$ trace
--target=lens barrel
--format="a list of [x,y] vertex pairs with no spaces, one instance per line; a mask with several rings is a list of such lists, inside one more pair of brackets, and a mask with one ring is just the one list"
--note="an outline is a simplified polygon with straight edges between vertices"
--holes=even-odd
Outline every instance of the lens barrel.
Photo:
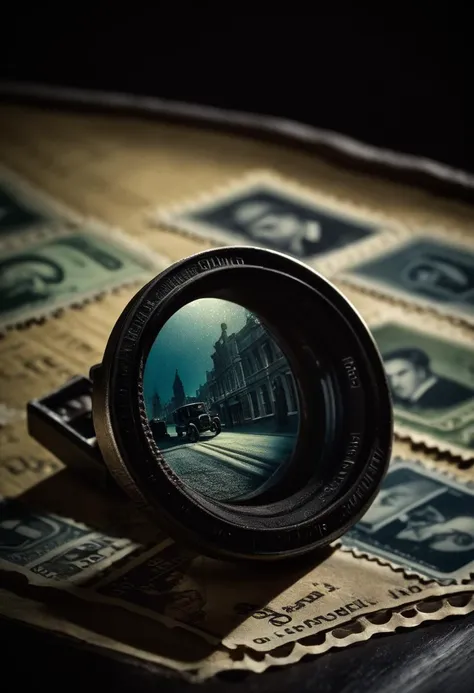
[[[305,265],[283,254],[251,247],[226,247],[197,254],[177,263],[144,286],[124,310],[109,338],[102,364],[91,369],[93,422],[101,454],[113,478],[134,500],[151,511],[157,522],[174,537],[191,543],[212,556],[247,559],[284,559],[313,551],[337,539],[363,515],[375,497],[390,459],[392,436],[392,414],[389,390],[380,354],[369,331],[357,311],[331,283]],[[294,454],[258,492],[243,501],[223,502],[195,490],[175,472],[155,437],[146,409],[143,378],[147,358],[158,335],[172,316],[191,302],[206,298],[233,302],[258,315],[288,359],[296,387],[299,405],[299,428]]]

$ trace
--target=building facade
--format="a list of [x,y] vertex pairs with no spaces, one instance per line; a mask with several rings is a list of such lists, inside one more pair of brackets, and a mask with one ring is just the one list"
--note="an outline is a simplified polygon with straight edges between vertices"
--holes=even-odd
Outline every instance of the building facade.
[[242,427],[257,428],[271,432],[296,432],[298,425],[298,402],[294,380],[288,363],[279,347],[256,317],[249,312],[245,326],[238,332],[228,335],[225,323],[221,324],[221,334],[214,346],[214,350],[212,354],[213,368],[206,373],[206,382],[197,389],[196,400],[206,402],[210,410],[218,414],[223,424],[229,429]]

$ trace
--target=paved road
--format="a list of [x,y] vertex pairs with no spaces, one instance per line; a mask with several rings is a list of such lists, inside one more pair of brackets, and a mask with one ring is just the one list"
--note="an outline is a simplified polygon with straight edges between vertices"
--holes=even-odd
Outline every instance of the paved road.
[[192,487],[217,499],[229,499],[255,490],[278,468],[279,464],[291,455],[295,441],[293,436],[264,435],[223,431],[219,436],[204,434],[198,443],[180,442],[175,433],[171,440],[157,443],[163,451],[168,463],[177,474]]

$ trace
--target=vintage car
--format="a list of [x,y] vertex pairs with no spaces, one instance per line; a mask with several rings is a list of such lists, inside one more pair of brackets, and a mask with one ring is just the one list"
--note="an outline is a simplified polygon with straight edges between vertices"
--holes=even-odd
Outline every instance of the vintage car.
[[176,432],[179,438],[185,434],[189,442],[198,442],[202,433],[207,432],[217,435],[221,432],[221,424],[219,416],[209,413],[205,403],[201,402],[196,402],[177,408],[173,414],[173,418],[176,428]]

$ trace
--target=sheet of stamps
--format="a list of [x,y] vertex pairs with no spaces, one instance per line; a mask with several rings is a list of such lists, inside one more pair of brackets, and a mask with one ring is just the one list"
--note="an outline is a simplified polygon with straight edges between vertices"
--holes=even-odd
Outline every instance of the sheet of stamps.
[[439,313],[450,318],[474,324],[474,230],[472,236],[458,236],[454,231],[443,236],[432,233],[424,235],[418,233],[404,239],[398,245],[386,248],[376,253],[372,257],[358,260],[341,274],[341,279],[361,288],[392,299],[410,304]]
[[[371,637],[372,633],[474,610],[474,485],[408,458],[393,462],[377,499],[362,520],[335,546],[305,564],[277,567],[235,565],[206,558],[174,543],[123,502],[104,497],[102,490],[88,490],[55,459],[27,436],[24,403],[98,361],[112,324],[123,306],[111,293],[117,288],[143,283],[169,265],[168,258],[151,253],[120,232],[84,219],[0,165],[0,332],[0,386],[0,587],[23,592],[14,596],[17,615],[29,588],[36,599],[44,593],[44,605],[31,602],[23,619],[120,651],[206,677],[217,671],[243,668],[258,671]],[[152,223],[217,244],[258,246],[285,253],[355,288],[408,306],[407,311],[387,309],[368,320],[383,357],[394,404],[395,432],[403,439],[454,455],[467,463],[474,459],[474,339],[472,333],[445,318],[474,325],[474,240],[466,236],[414,233],[389,217],[355,202],[325,195],[265,171],[256,171],[202,197],[156,212]],[[186,650],[194,656],[166,658],[160,643]],[[52,594],[62,600],[64,620],[46,609]],[[89,298],[108,294],[107,308],[84,304]],[[10,593],[0,589],[0,611],[7,614]],[[83,312],[67,311],[55,322],[48,318],[71,306],[83,306]],[[439,314],[431,318],[410,312],[410,308]],[[387,611],[390,617],[377,621],[377,615]],[[421,607],[428,599],[426,615]]]
[[395,222],[349,202],[334,198],[329,198],[284,179],[270,172],[256,171],[222,188],[208,193],[196,199],[156,212],[152,218],[154,223],[196,236],[220,245],[243,245],[266,248],[288,254],[312,266],[324,268],[325,273],[331,273],[361,253],[385,247],[388,241],[401,232]]
[[378,317],[369,319],[370,328],[382,355],[392,396],[395,420],[395,433],[432,448],[448,452],[466,461],[474,460],[474,337],[469,331],[446,324],[434,317],[426,316],[421,321],[418,315],[395,309],[378,311]]
[[406,567],[409,572],[415,571],[419,574],[443,581],[470,581],[474,572],[474,484],[461,483],[452,476],[446,475],[410,460],[393,460],[377,498],[358,524],[342,538],[343,544],[375,556],[379,556],[393,563]]

